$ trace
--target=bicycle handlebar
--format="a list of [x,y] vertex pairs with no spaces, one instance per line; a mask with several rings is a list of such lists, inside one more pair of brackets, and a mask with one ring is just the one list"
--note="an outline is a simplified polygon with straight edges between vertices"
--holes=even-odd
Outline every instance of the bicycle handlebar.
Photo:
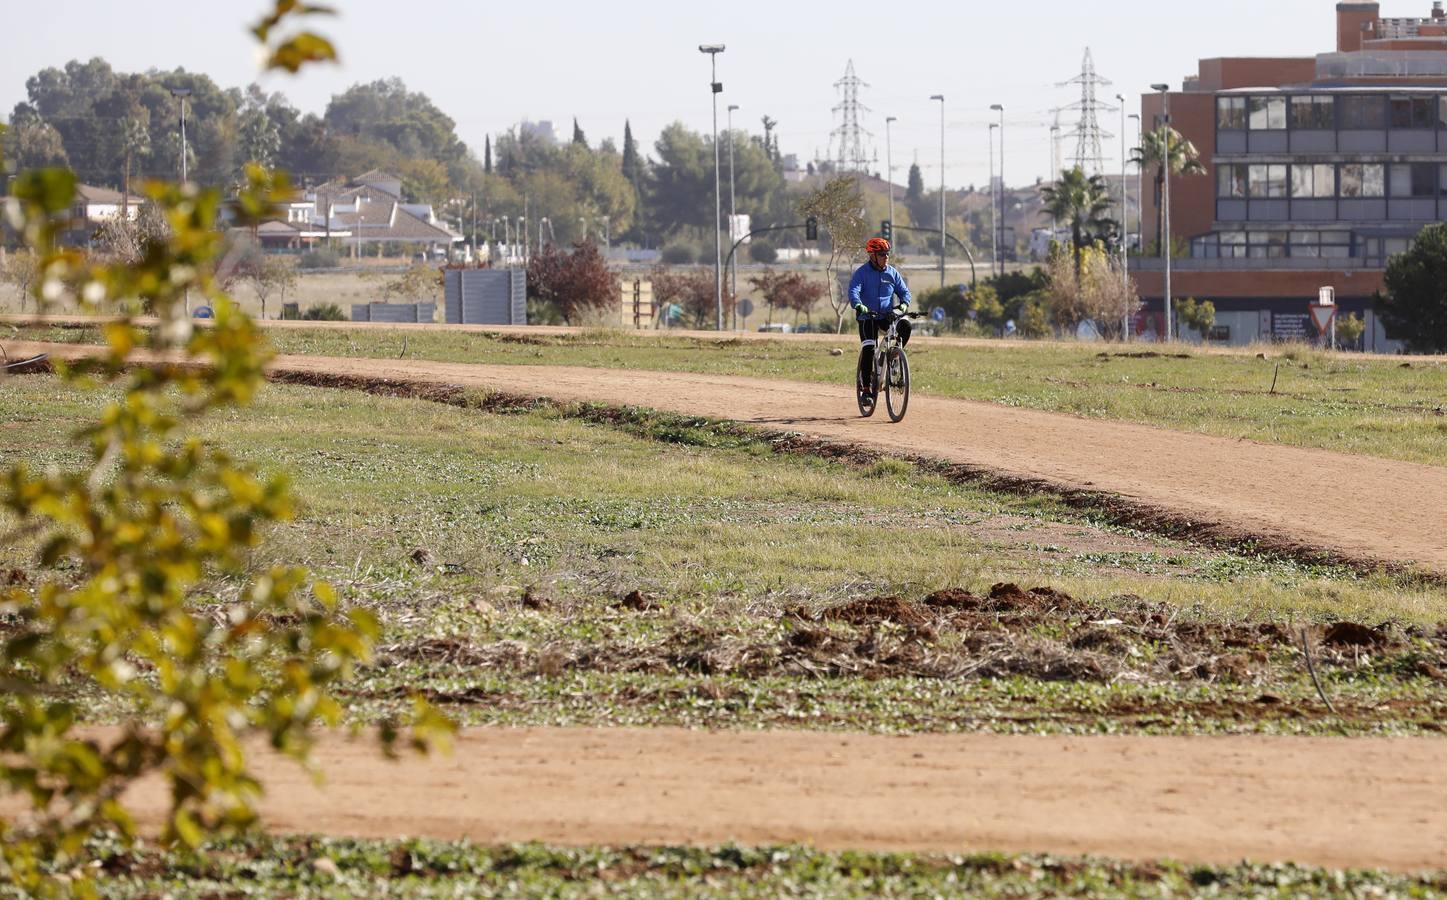
[[870,313],[866,320],[871,321],[886,323],[894,321],[898,318],[918,319],[927,318],[927,315],[921,312],[907,312],[903,317],[896,317],[892,311],[885,314]]

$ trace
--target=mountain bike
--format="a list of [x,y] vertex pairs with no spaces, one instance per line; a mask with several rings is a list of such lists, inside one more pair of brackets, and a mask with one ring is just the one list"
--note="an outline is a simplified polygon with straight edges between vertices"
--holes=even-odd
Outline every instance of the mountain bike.
[[[885,397],[887,412],[891,422],[900,422],[907,411],[910,392],[910,376],[907,356],[899,337],[897,326],[900,317],[890,314],[873,316],[874,321],[889,324],[876,341],[870,383],[865,385],[865,379],[856,366],[856,390],[858,407],[862,417],[871,417],[877,407],[878,396],[882,387]],[[913,319],[925,318],[924,313],[911,312],[904,316]]]

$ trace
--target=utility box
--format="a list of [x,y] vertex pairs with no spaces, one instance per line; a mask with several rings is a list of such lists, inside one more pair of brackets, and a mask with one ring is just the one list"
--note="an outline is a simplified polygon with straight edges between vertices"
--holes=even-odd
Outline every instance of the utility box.
[[526,271],[522,269],[446,269],[445,274],[445,322],[451,324],[526,325]]
[[351,308],[351,320],[355,322],[371,322],[395,324],[410,323],[430,323],[435,321],[435,303],[401,304],[375,303],[377,304],[354,304]]

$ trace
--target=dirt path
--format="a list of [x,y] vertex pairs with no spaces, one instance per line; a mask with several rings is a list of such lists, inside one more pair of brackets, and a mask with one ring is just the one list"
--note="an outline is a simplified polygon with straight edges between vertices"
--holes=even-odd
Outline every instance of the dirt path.
[[[892,426],[882,414],[861,421],[847,387],[713,375],[568,367],[494,366],[433,362],[286,356],[276,359],[273,370],[321,376],[351,375],[422,384],[451,384],[554,399],[642,405],[673,412],[732,419],[747,424],[869,446],[889,452],[940,459],[1015,478],[1038,480],[1060,489],[1109,493],[1144,508],[1157,509],[1239,533],[1328,550],[1356,559],[1414,565],[1447,574],[1447,468],[1206,436],[967,401],[916,396],[905,421]],[[44,351],[71,356],[88,351],[82,346],[14,342],[6,345],[12,356]]]
[[[823,848],[953,852],[989,850],[1103,855],[1131,860],[1170,858],[1207,863],[1286,860],[1333,867],[1383,867],[1407,872],[1447,866],[1447,741],[1237,737],[1209,738],[942,736],[893,737],[800,732],[716,733],[661,729],[474,729],[463,733],[452,756],[388,764],[371,743],[325,740],[317,753],[329,783],[320,789],[292,763],[268,757],[259,764],[268,792],[262,811],[271,830],[383,838],[410,835],[491,843],[536,840],[560,845],[810,843]],[[167,796],[153,780],[129,795],[147,828],[159,828]]]

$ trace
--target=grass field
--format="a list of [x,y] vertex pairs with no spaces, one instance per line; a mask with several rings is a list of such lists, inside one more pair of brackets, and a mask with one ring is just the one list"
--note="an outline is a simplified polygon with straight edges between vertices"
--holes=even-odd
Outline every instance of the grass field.
[[[1447,364],[1327,353],[1298,347],[1262,347],[1258,352],[1218,353],[1178,346],[1165,353],[1115,345],[984,341],[961,347],[920,340],[910,347],[915,388],[923,393],[1247,439],[1434,464],[1447,462]],[[573,335],[532,335],[344,329],[285,329],[269,333],[281,353],[396,359],[404,351],[409,358],[471,363],[568,365],[749,375],[840,384],[846,391],[857,339],[845,334],[836,344],[794,340],[748,341],[639,336],[601,329]],[[24,329],[21,334],[32,339],[95,342],[92,329]]]
[[[271,384],[252,407],[208,419],[201,434],[265,470],[288,473],[302,502],[298,520],[275,529],[248,568],[299,562],[338,586],[345,603],[373,609],[385,629],[377,657],[342,693],[354,723],[395,715],[420,691],[464,725],[670,725],[884,732],[1438,734],[1447,708],[1447,587],[1210,548],[1120,528],[1044,496],[1024,497],[962,485],[899,464],[781,454],[766,440],[700,420],[546,406],[503,413],[357,392]],[[297,836],[224,843],[195,856],[97,841],[101,896],[201,895],[410,896],[1168,896],[1196,893],[1274,897],[1432,896],[1447,889],[1440,877],[1281,866],[1208,866],[995,854],[952,856],[821,851],[802,847],[489,847],[418,840],[363,841]],[[77,467],[87,460],[66,436],[94,416],[108,393],[79,393],[49,375],[8,378],[0,391],[0,466]],[[30,544],[0,543],[0,571],[8,581],[34,584],[73,577],[65,563],[41,569]],[[127,712],[108,698],[78,689],[87,722],[112,722]],[[245,573],[217,574],[195,600],[200,607],[235,595]],[[1306,673],[1302,647],[1309,648],[1336,712],[1329,711]]]
[[[305,505],[300,520],[276,530],[252,564],[300,563],[339,585],[350,601],[376,610],[388,631],[381,656],[349,690],[353,714],[369,721],[395,710],[419,689],[469,724],[665,724],[910,731],[1224,732],[1405,733],[1434,730],[1446,711],[1447,588],[1215,550],[1104,525],[1047,498],[1024,498],[961,486],[892,462],[862,464],[774,454],[768,443],[703,424],[659,417],[594,424],[548,409],[500,415],[407,399],[273,384],[255,407],[212,420],[203,433],[263,468],[289,473]],[[49,376],[10,379],[0,397],[0,451],[5,462],[67,466],[83,461],[63,436],[96,410],[101,396],[75,393]],[[1327,715],[1304,672],[1296,626],[1306,627],[1340,715]],[[33,581],[66,576],[33,569],[31,547],[0,550],[0,569],[19,568]],[[1369,635],[1328,630],[1338,620],[1396,623]],[[100,721],[122,712],[98,701],[87,708]],[[219,577],[211,588],[224,598],[240,581]]]
[[688,848],[557,849],[533,844],[495,848],[429,841],[361,841],[296,838],[266,839],[212,846],[197,856],[164,853],[150,848],[98,847],[106,876],[99,884],[102,897],[229,894],[239,890],[255,896],[558,897],[857,897],[984,896],[1156,897],[1200,894],[1270,898],[1396,896],[1432,896],[1447,890],[1441,878],[1366,871],[1342,872],[1288,865],[1197,866],[1172,863],[1131,864],[1086,858],[985,854],[950,856],[820,851],[801,846]]

